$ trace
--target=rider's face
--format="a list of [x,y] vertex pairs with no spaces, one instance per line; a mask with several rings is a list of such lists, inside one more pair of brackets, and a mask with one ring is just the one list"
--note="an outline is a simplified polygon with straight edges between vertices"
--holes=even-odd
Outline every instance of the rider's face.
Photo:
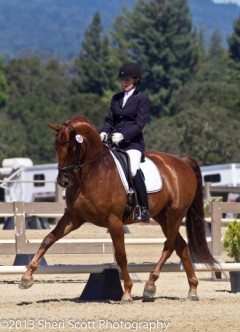
[[136,83],[136,79],[131,77],[123,77],[125,78],[120,78],[120,79],[122,86],[123,90],[126,92],[128,92],[134,88]]

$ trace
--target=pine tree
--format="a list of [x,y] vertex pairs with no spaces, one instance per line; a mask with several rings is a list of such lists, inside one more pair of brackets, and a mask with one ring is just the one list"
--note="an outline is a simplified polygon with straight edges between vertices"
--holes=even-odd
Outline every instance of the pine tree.
[[102,96],[105,90],[111,89],[112,82],[111,78],[113,75],[113,69],[110,64],[111,64],[112,53],[111,52],[111,47],[107,36],[102,36],[103,28],[101,22],[100,14],[97,12],[93,17],[92,22],[86,31],[84,37],[84,39],[81,46],[80,53],[75,63],[75,69],[77,73],[77,77],[74,81],[74,85],[76,86],[79,93],[93,93]]
[[5,105],[7,97],[7,84],[6,79],[4,74],[3,65],[3,60],[1,56],[0,57],[0,107],[4,105]]
[[236,62],[240,63],[240,17],[234,22],[233,29],[233,34],[228,38],[228,42],[229,54],[230,58]]
[[231,36],[229,36],[228,41],[228,51],[230,63],[231,68],[233,72],[233,77],[235,81],[239,84],[240,80],[240,16],[235,22],[234,20],[233,28],[233,32]]
[[221,78],[226,77],[226,73],[228,69],[227,54],[224,48],[223,47],[223,43],[222,38],[218,30],[217,30],[215,31],[214,31],[210,39],[208,49],[209,69],[209,73],[211,75],[207,78],[210,80],[219,81],[220,79]]
[[219,31],[215,30],[210,39],[206,52],[202,51],[198,63],[198,69],[196,75],[180,89],[174,93],[172,100],[171,107],[172,115],[181,112],[190,107],[193,107],[197,109],[202,107],[207,110],[212,107],[220,107],[232,113],[235,113],[239,107],[239,88],[236,82],[236,72],[232,67],[229,61],[228,55],[226,50],[223,46],[223,41]]
[[[198,57],[197,39],[192,29],[192,23],[188,5],[186,0],[153,0],[149,1],[139,0],[135,5],[131,13],[129,10],[121,19],[118,17],[114,25],[115,31],[111,34],[117,41],[114,47],[119,47],[119,54],[124,57],[121,47],[125,45],[125,59],[130,59],[140,63],[143,72],[142,87],[149,94],[151,101],[151,108],[152,114],[157,116],[161,113],[165,115],[170,113],[169,106],[173,91],[181,87],[184,83],[188,81],[195,69]],[[117,27],[120,22],[121,28]]]

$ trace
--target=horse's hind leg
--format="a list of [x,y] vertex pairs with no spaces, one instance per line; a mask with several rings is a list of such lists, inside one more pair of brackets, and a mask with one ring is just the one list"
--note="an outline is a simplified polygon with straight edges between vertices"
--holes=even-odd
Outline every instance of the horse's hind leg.
[[180,258],[183,264],[185,271],[187,275],[189,286],[189,291],[187,299],[190,300],[194,301],[198,301],[199,299],[197,295],[197,292],[198,280],[194,271],[189,255],[186,242],[185,241],[180,234],[181,233],[178,233],[175,244],[176,252]]
[[70,215],[66,212],[65,213],[56,226],[43,240],[37,252],[29,264],[26,272],[23,274],[19,288],[25,289],[31,287],[33,283],[33,278],[32,273],[36,270],[41,259],[52,244],[66,235],[76,228],[80,227],[81,223],[75,224],[71,221]]
[[[155,295],[156,291],[155,281],[159,278],[160,272],[161,269],[167,259],[171,255],[172,251],[170,252],[166,250],[166,242],[165,242],[161,257],[156,266],[154,270],[150,273],[149,278],[145,285],[143,295],[143,300],[148,301],[152,300]],[[159,224],[162,228],[165,237],[167,237],[167,222],[166,211],[164,210],[157,216],[159,217],[154,218]]]
[[177,211],[173,212],[173,211],[167,214],[164,209],[155,219],[161,226],[164,234],[167,240],[165,242],[162,254],[157,264],[154,269],[150,274],[149,278],[145,286],[143,296],[143,300],[148,301],[152,300],[156,292],[156,288],[155,283],[158,278],[159,278],[160,272],[163,266],[167,260],[171,255],[175,249],[175,242],[182,220],[182,212],[178,215]]
[[[185,271],[187,275],[189,286],[189,291],[187,299],[197,301],[198,299],[197,292],[198,280],[195,274],[188,252],[186,242],[178,231],[174,245],[171,250],[167,246],[167,241],[165,243],[162,255],[157,265],[154,270],[150,274],[149,279],[145,286],[143,297],[144,300],[150,300],[154,297],[156,290],[155,282],[159,277],[161,268],[166,261],[171,255],[175,248],[177,254],[182,261]],[[157,221],[161,226],[164,234],[167,239],[168,232],[167,221],[163,214],[162,218],[158,218]]]

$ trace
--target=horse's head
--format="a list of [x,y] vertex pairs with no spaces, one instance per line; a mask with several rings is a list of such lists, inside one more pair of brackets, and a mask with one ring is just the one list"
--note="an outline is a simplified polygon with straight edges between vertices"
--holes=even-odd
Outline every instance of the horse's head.
[[100,137],[94,125],[86,118],[82,116],[74,116],[69,120],[60,125],[51,124],[48,126],[56,132],[56,136],[54,144],[55,149],[57,153],[58,159],[58,172],[57,182],[61,187],[67,188],[70,184],[73,178],[75,173],[82,167],[90,161],[93,156],[97,155],[102,148]]

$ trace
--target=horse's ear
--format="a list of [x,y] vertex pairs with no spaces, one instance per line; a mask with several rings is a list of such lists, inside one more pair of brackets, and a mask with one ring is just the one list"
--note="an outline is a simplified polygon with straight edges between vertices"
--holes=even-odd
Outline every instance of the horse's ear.
[[60,127],[59,125],[55,124],[48,124],[49,127],[55,131],[59,131]]

